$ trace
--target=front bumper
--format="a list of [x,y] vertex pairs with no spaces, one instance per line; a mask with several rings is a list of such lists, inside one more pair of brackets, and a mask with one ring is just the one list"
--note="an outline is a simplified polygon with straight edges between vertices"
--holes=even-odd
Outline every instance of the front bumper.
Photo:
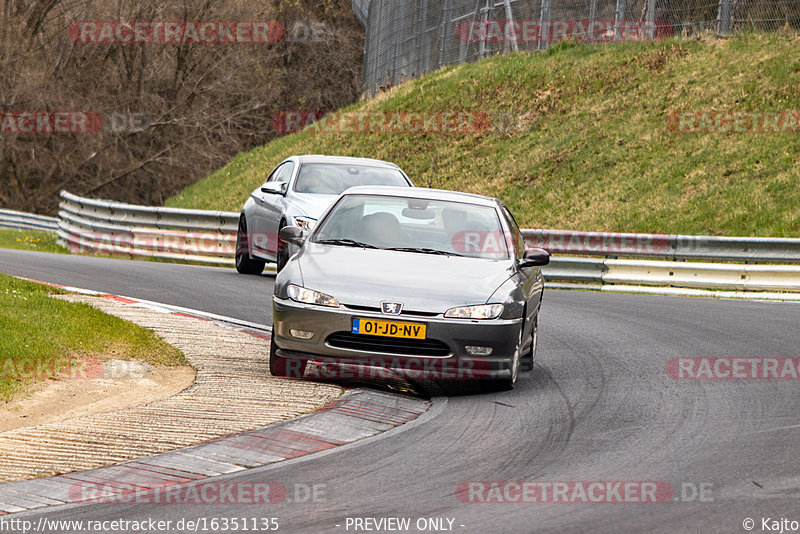
[[[351,309],[344,306],[333,308],[305,304],[273,297],[273,337],[277,350],[275,356],[343,367],[388,369],[390,373],[378,376],[405,378],[460,379],[507,378],[510,374],[511,363],[517,347],[522,319],[467,320],[459,319],[446,319],[442,316],[424,317],[409,315],[391,316]],[[395,352],[391,346],[362,350],[332,345],[328,337],[334,334],[350,334],[353,319],[357,317],[427,324],[427,339],[446,345],[445,354],[431,356],[407,348],[402,352]],[[467,352],[466,346],[492,347],[491,355],[477,356]],[[290,333],[291,329],[314,333],[310,339],[300,339]],[[351,370],[329,378],[363,377],[363,373]]]

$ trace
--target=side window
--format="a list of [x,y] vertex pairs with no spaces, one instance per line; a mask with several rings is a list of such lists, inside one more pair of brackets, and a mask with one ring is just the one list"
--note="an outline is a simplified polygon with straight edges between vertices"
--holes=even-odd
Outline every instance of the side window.
[[510,229],[512,234],[511,236],[518,258],[523,259],[525,252],[525,244],[519,228],[513,216],[504,205],[502,207],[502,213]]
[[286,162],[281,165],[275,169],[266,181],[267,183],[272,182],[288,182],[291,176],[294,165],[292,162]]
[[278,176],[276,181],[281,182],[288,183],[291,178],[293,171],[294,167],[294,163],[290,161],[282,165],[279,171]]

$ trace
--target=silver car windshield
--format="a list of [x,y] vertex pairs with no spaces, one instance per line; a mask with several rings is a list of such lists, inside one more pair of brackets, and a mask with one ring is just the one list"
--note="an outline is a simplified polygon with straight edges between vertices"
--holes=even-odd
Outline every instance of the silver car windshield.
[[402,172],[397,169],[359,165],[334,164],[326,163],[310,163],[301,165],[293,190],[298,193],[338,195],[351,187],[365,185],[407,186],[408,183]]
[[491,207],[448,201],[388,196],[351,194],[344,196],[331,210],[314,233],[313,242],[322,244],[396,250],[410,252],[463,256],[496,260],[510,258],[510,248],[495,209]]

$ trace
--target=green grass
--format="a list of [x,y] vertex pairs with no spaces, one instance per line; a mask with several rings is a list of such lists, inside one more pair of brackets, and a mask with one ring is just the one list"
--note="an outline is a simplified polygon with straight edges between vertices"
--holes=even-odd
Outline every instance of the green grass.
[[[70,253],[67,249],[57,245],[58,237],[55,233],[18,229],[0,229],[0,248],[37,251],[55,253]],[[200,265],[207,266],[207,263],[177,259],[173,259],[122,254],[111,255],[107,254],[75,254],[114,259],[124,259],[162,263],[170,263],[186,265]]]
[[[0,400],[8,401],[26,389],[34,374],[39,378],[49,377],[59,364],[62,368],[66,363],[79,364],[90,358],[99,360],[114,359],[144,361],[153,365],[175,366],[188,364],[182,353],[145,328],[102,312],[86,304],[68,302],[50,297],[51,294],[63,292],[58,289],[0,274],[0,376]],[[33,372],[37,367],[43,372]]]
[[10,249],[31,250],[55,253],[66,253],[65,249],[57,245],[57,234],[48,232],[17,229],[0,229],[0,248]]
[[427,184],[433,153],[438,155],[435,187],[495,195],[508,204],[523,227],[583,230],[792,237],[800,235],[800,134],[689,134],[670,131],[666,117],[680,110],[782,111],[800,109],[800,40],[797,36],[752,34],[724,40],[709,39],[599,45],[562,43],[541,54],[509,54],[466,65],[449,67],[422,78],[402,84],[375,99],[362,101],[347,110],[470,110],[518,117],[515,122],[482,134],[338,134],[301,132],[238,155],[231,163],[167,201],[168,206],[238,211],[252,190],[261,184],[273,167],[288,155],[314,153],[373,157],[394,161],[406,170],[418,186]]

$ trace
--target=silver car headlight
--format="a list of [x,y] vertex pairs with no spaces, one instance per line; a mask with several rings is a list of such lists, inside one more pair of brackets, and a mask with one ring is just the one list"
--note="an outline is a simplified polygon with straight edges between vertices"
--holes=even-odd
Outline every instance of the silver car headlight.
[[290,299],[298,302],[331,307],[340,307],[337,299],[329,295],[293,284],[289,284],[287,288],[287,292]]
[[483,320],[488,319],[494,319],[500,316],[503,312],[504,308],[503,304],[486,304],[488,305],[464,306],[451,308],[445,312],[444,317],[448,318],[471,319],[479,319]]
[[313,230],[316,225],[317,220],[312,218],[303,216],[294,217],[294,221],[297,226],[304,230],[308,231]]

